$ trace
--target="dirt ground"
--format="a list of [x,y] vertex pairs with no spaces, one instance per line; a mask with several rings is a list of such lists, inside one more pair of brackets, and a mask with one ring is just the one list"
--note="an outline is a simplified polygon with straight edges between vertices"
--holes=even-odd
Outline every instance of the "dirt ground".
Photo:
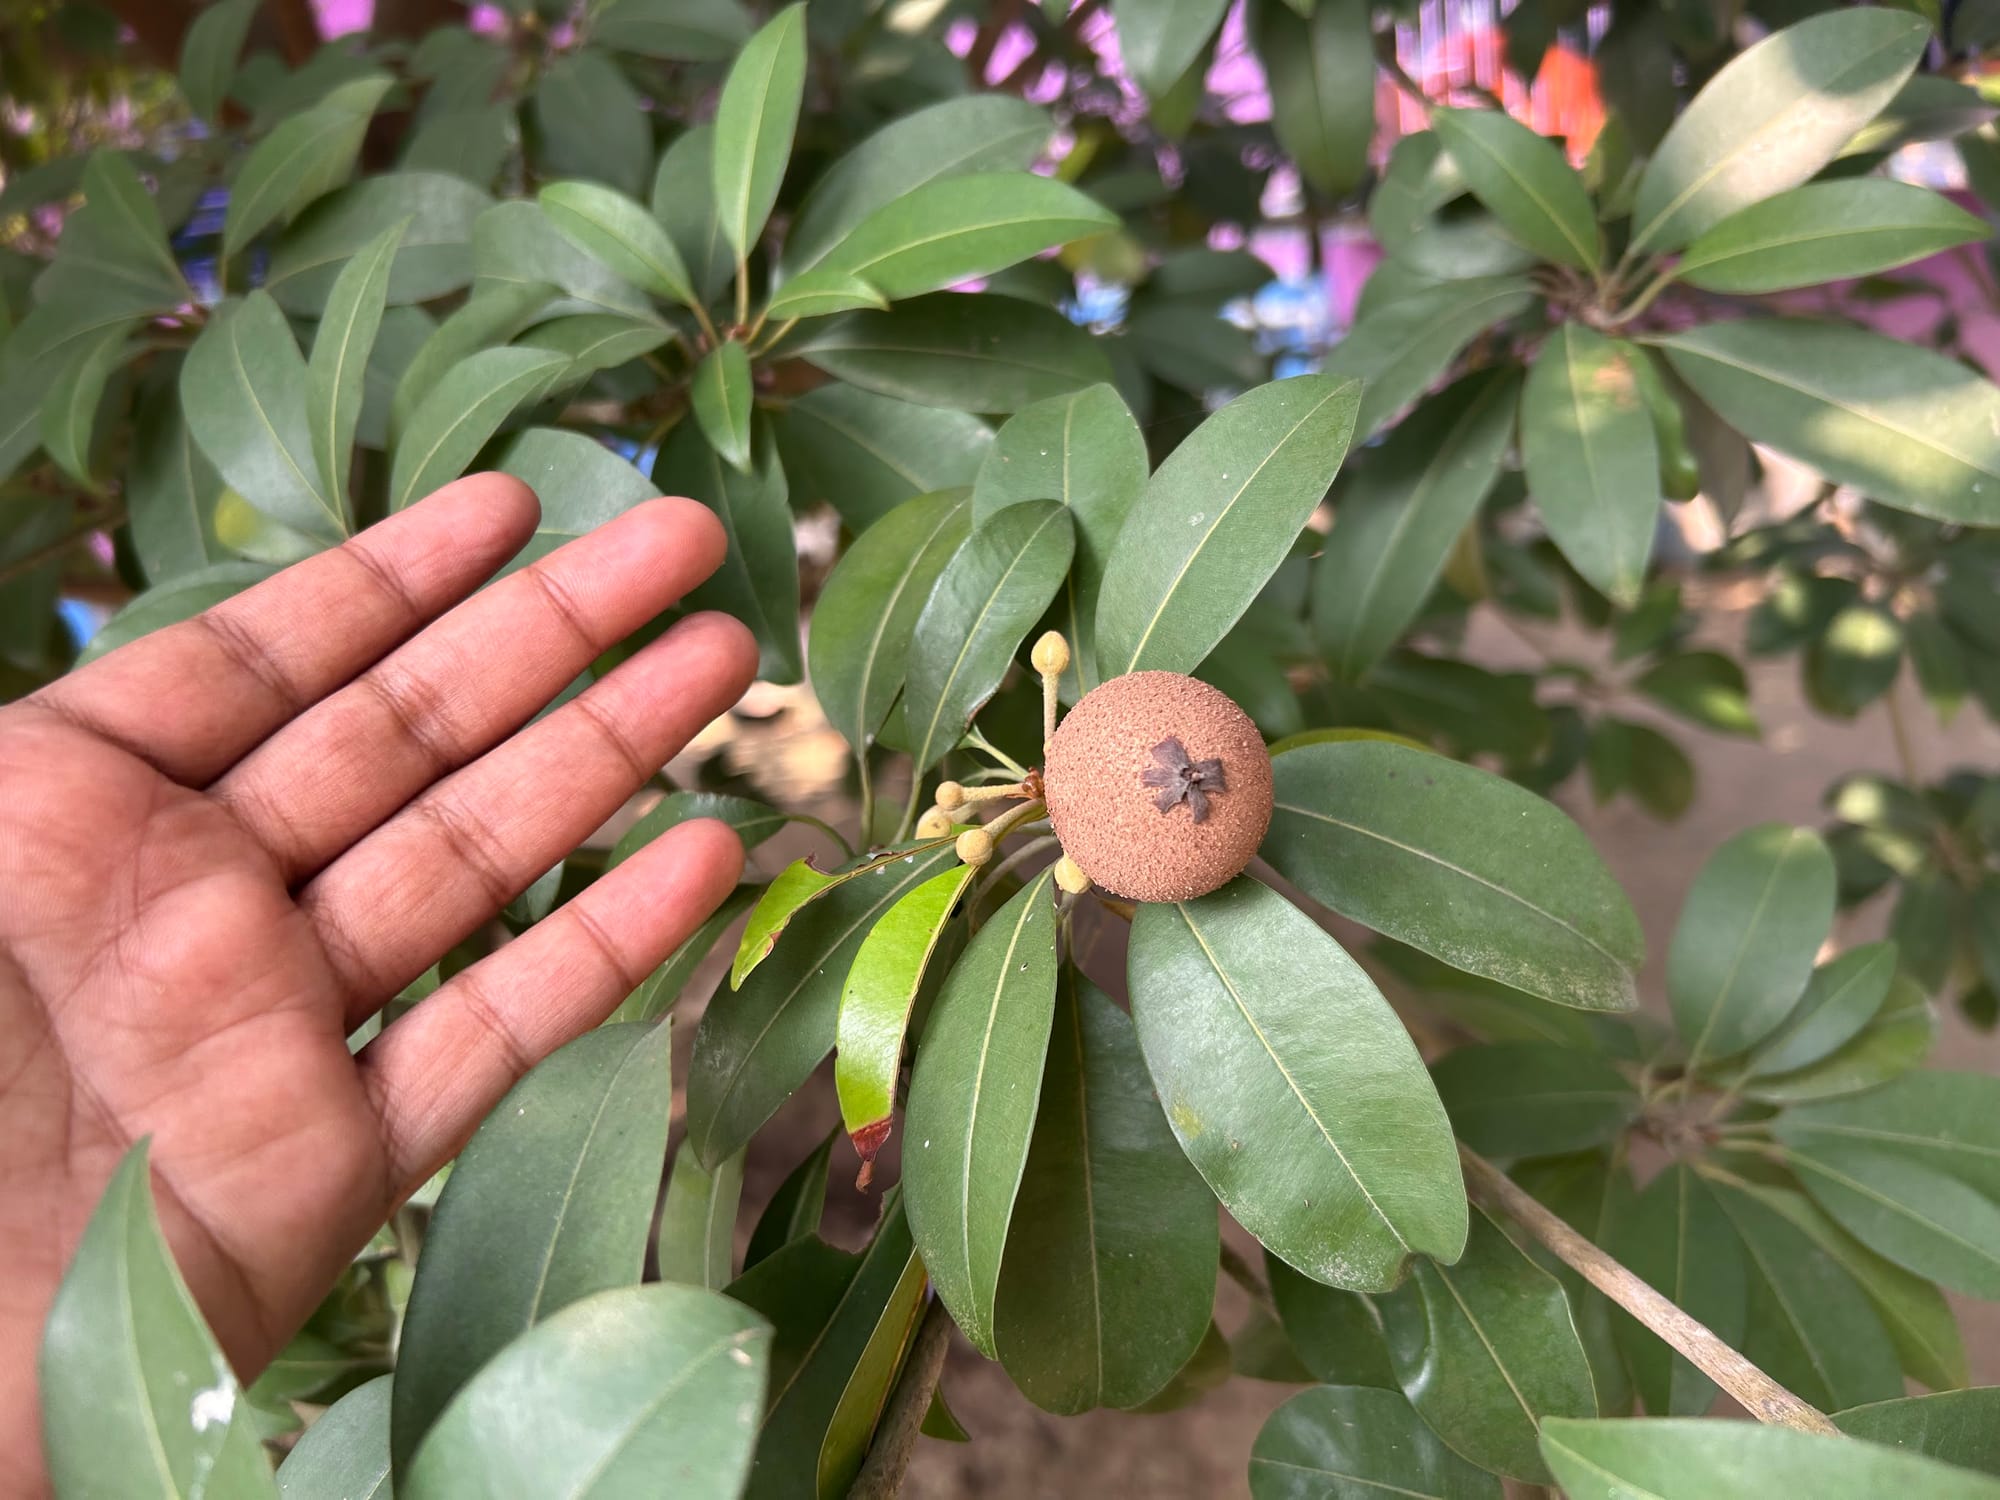
[[[974,1439],[968,1446],[922,1441],[905,1492],[913,1500],[1100,1500],[1141,1494],[1159,1500],[1223,1500],[1247,1495],[1247,1454],[1261,1422],[1295,1389],[1237,1378],[1188,1409],[1159,1417],[1100,1412],[1066,1420],[1043,1415],[1016,1393],[1002,1371],[957,1342],[943,1383],[950,1405]],[[1630,894],[1646,931],[1649,958],[1641,980],[1645,1005],[1664,1011],[1663,967],[1668,938],[1688,882],[1714,845],[1748,825],[1773,819],[1812,824],[1821,820],[1820,795],[1832,779],[1851,770],[1898,770],[1888,721],[1879,706],[1849,725],[1821,719],[1805,706],[1793,660],[1750,663],[1753,702],[1766,730],[1761,743],[1715,736],[1677,722],[1661,721],[1696,759],[1700,780],[1695,805],[1680,823],[1662,825],[1625,800],[1594,808],[1585,787],[1571,786],[1562,798]],[[775,697],[761,707],[781,709],[730,749],[764,765],[783,764],[790,787],[769,789],[794,805],[824,793],[839,774],[841,743],[811,718],[811,699],[802,695]],[[756,1206],[838,1118],[823,1075],[791,1102],[752,1150],[745,1201]],[[1941,731],[1905,684],[1922,774],[1934,778],[1954,765],[2000,765],[2000,734],[1971,709]],[[2000,1306],[1961,1306],[1975,1383],[2000,1383]],[[1935,1064],[1965,1070],[2000,1071],[2000,1040],[1981,1036],[1947,1013]],[[847,1185],[853,1158],[843,1145],[836,1150],[828,1229],[837,1238],[859,1238],[874,1208]],[[1532,665],[1531,648],[1515,636],[1491,626],[1475,631],[1470,655],[1496,668]],[[1878,935],[1885,913],[1863,908],[1838,933],[1843,945]],[[1219,1317],[1228,1331],[1244,1316],[1244,1301],[1226,1281]],[[1740,633],[1741,614],[1711,613],[1707,627],[1720,643]],[[690,1002],[676,1017],[682,1064],[699,1008]],[[758,861],[774,869],[804,849],[773,844]],[[1575,640],[1549,640],[1566,655],[1584,654]],[[1255,1249],[1230,1225],[1239,1246]]]

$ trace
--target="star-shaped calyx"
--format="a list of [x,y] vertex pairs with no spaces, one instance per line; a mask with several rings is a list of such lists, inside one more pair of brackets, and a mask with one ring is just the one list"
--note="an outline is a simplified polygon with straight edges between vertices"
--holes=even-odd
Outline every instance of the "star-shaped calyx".
[[1170,813],[1174,807],[1185,801],[1189,805],[1192,822],[1199,824],[1208,816],[1208,796],[1228,790],[1223,765],[1219,759],[1192,761],[1180,740],[1170,737],[1155,745],[1151,752],[1155,765],[1142,772],[1143,785],[1155,789],[1155,803],[1162,814]]

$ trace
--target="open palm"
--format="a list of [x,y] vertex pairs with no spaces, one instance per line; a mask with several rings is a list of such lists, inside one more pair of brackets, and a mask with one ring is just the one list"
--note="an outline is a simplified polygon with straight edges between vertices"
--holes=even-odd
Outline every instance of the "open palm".
[[189,1284],[241,1374],[252,1375],[286,1340],[395,1205],[448,1159],[504,1090],[539,1058],[598,1021],[720,902],[741,869],[735,835],[715,822],[679,826],[498,954],[471,967],[351,1057],[349,1032],[582,840],[748,684],[756,650],[744,628],[719,615],[690,616],[557,711],[521,728],[608,646],[650,620],[719,564],[725,541],[710,512],[687,500],[651,501],[468,599],[533,533],[539,508],[516,480],[478,475],[186,623],[147,636],[0,714],[0,1250],[0,1466],[31,1491],[37,1475],[33,1354],[53,1291],[112,1168],[134,1140],[150,1135],[161,1218]]

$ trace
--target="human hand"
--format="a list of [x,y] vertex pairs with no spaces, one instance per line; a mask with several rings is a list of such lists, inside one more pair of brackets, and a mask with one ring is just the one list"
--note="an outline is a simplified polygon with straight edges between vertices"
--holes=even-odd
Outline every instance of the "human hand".
[[346,1036],[585,837],[750,683],[757,651],[744,627],[720,615],[689,616],[546,719],[521,727],[608,646],[646,623],[719,565],[726,541],[714,516],[692,500],[653,500],[468,599],[532,535],[540,509],[527,487],[503,475],[476,475],[194,619],[145,637],[0,713],[0,1256],[0,1469],[27,1494],[42,1484],[34,1359],[49,1304],[98,1196],[127,1147],[149,1134],[160,1217],[187,1282],[239,1372],[248,1379],[281,1347],[395,1206],[454,1154],[484,1114],[535,1061],[600,1020],[716,906],[738,878],[743,853],[732,831],[713,821],[679,825],[502,950],[458,975],[351,1057]]

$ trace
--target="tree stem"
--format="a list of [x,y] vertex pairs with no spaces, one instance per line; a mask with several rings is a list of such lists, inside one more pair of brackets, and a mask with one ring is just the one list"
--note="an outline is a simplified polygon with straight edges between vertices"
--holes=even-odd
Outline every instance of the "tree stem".
[[861,1470],[849,1492],[847,1500],[892,1500],[901,1490],[923,1422],[939,1382],[949,1345],[951,1322],[942,1302],[934,1298],[917,1334],[903,1372],[891,1396]]
[[1469,1182],[1481,1196],[1492,1201],[1558,1257],[1708,1376],[1759,1420],[1816,1434],[1838,1435],[1839,1430],[1828,1417],[1771,1378],[1706,1327],[1556,1216],[1482,1157],[1460,1143],[1459,1154]]

